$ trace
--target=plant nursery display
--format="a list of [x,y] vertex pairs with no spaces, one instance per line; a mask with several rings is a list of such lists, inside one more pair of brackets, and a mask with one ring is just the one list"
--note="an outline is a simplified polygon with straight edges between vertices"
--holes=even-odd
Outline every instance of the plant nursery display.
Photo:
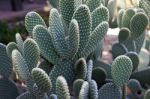
[[[0,43],[0,99],[150,99],[150,69],[149,65],[150,59],[150,54],[147,50],[149,47],[149,39],[144,40],[148,33],[148,28],[150,25],[150,0],[140,0],[137,6],[131,8],[121,9],[116,9],[116,0],[48,0],[52,7],[49,13],[49,20],[47,25],[41,16],[36,12],[32,11],[26,14],[25,19],[25,26],[29,36],[24,41],[19,33],[15,34],[16,42],[9,42],[7,45]],[[119,28],[119,33],[117,36],[118,41],[112,44],[112,58],[113,60],[111,64],[106,63],[101,59],[102,55],[105,37],[109,28]],[[20,94],[12,76],[14,72],[17,80],[18,79],[26,86],[26,90]],[[144,52],[145,49],[148,53]],[[144,62],[148,60],[148,63]]]

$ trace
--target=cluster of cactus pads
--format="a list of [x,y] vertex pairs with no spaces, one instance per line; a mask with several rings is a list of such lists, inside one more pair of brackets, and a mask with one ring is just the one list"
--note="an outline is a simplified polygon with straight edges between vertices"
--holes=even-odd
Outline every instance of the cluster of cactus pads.
[[[99,61],[96,54],[100,54],[102,50],[104,38],[108,30],[109,26],[112,26],[114,21],[113,20],[114,13],[116,0],[48,0],[53,7],[50,11],[48,27],[42,18],[38,13],[32,11],[28,13],[25,17],[25,25],[27,30],[30,36],[24,41],[19,33],[16,34],[16,42],[10,42],[7,46],[0,43],[0,99],[70,99],[138,99],[138,92],[141,91],[141,83],[145,86],[150,84],[150,78],[148,78],[150,74],[150,68],[145,69],[140,71],[138,69],[139,59],[138,55],[140,51],[144,41],[147,30],[146,29],[149,23],[149,15],[148,6],[140,3],[138,8],[121,9],[117,18],[116,21],[117,24],[120,29],[118,37],[118,42],[113,44],[112,48],[112,52],[114,60],[111,65],[107,64],[102,61]],[[11,79],[10,74],[15,71],[20,79],[24,81],[27,86],[27,91],[23,93],[18,96],[17,88]],[[149,99],[150,95],[150,89],[144,94],[144,99]],[[127,92],[127,88],[131,91],[129,95]]]

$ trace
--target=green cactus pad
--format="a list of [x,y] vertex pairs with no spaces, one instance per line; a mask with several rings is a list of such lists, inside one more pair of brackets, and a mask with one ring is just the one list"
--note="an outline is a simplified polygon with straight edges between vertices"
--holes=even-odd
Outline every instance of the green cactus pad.
[[101,87],[98,92],[98,99],[121,99],[122,96],[121,89],[117,88],[113,83],[107,83]]
[[132,18],[135,14],[135,12],[136,14],[135,9],[131,8],[128,8],[124,13],[122,17],[122,27],[130,28],[130,22]]
[[92,77],[93,64],[93,60],[89,60],[87,66],[87,81],[91,81]]
[[58,62],[59,58],[59,57],[54,48],[53,43],[51,37],[51,36],[48,31],[45,27],[41,25],[37,25],[33,30],[33,37],[34,39],[37,43],[39,47],[41,53],[43,57],[53,64],[56,64]]
[[73,19],[73,21],[72,19],[69,27],[69,41],[68,39],[69,43],[68,41],[69,45],[70,55],[73,57],[77,52],[78,51],[80,39],[79,34],[79,29],[78,22],[77,21]]
[[92,26],[92,19],[90,14],[90,10],[89,10],[88,6],[84,5],[80,5],[76,10],[73,15],[73,18],[71,19],[76,19],[79,25],[80,41],[80,42],[78,51],[79,57],[81,53],[85,47],[88,41],[90,33]]
[[133,70],[131,71],[135,71],[137,68],[139,64],[139,57],[137,53],[135,52],[129,52],[125,54],[132,60],[133,67]]
[[126,40],[127,41],[122,42],[124,46],[129,50],[127,51],[136,51],[136,45],[135,40],[130,37]]
[[123,14],[124,16],[125,11],[126,10],[122,9],[120,10],[119,10],[117,18],[117,23],[119,28],[123,27],[122,26]]
[[33,68],[35,68],[36,67],[40,57],[40,52],[39,48],[37,44],[33,39],[29,38],[27,39],[26,39],[23,45],[23,56],[30,71],[31,72]]
[[96,82],[98,86],[99,86],[104,83],[105,83],[105,82],[107,75],[107,71],[106,73],[105,69],[102,68],[98,66],[99,67],[95,67],[92,72],[92,80],[93,78]]
[[36,99],[36,96],[35,96],[31,93],[27,91],[28,92],[25,92],[18,96],[16,99]]
[[[60,12],[67,26],[69,26],[69,24],[71,21],[75,8],[74,7],[74,2],[76,1],[72,0],[60,0],[59,2]],[[78,1],[79,0],[77,0],[77,1]]]
[[50,81],[49,77],[46,72],[39,68],[33,68],[32,71],[32,76],[40,91],[43,92],[49,92],[51,90],[52,86],[51,79]]
[[17,44],[15,42],[11,42],[7,44],[6,49],[7,54],[9,58],[11,58],[12,52],[14,49],[18,49]]
[[84,81],[81,88],[79,95],[79,98],[77,99],[88,99],[89,91],[89,83],[86,81]]
[[114,43],[112,46],[112,55],[114,60],[117,56],[122,55],[123,55],[128,52],[128,50],[123,44],[119,43]]
[[73,91],[76,97],[80,96],[79,95],[79,93],[81,89],[82,85],[84,81],[83,79],[78,79],[74,81],[73,84]]
[[86,77],[87,71],[87,67],[86,60],[83,58],[81,58],[78,60],[77,61],[75,64],[75,68],[76,78],[79,79],[85,79]]
[[98,91],[97,84],[94,80],[90,80],[92,81],[89,81],[89,89],[90,99],[98,99]]
[[140,12],[136,14],[132,17],[130,25],[131,34],[133,38],[139,37],[145,30],[146,29],[149,22],[149,20],[146,14],[145,14],[141,12]]
[[112,71],[111,72],[114,84],[118,87],[122,87],[125,83],[127,83],[132,72],[133,67],[132,62],[130,58],[124,55],[121,55],[117,57],[112,64]]
[[72,84],[73,80],[75,79],[75,75],[73,66],[74,62],[73,61],[69,59],[70,60],[63,60],[59,62],[57,63],[59,64],[54,65],[54,67],[50,73],[49,76],[52,82],[53,87],[52,88],[52,92],[55,93],[56,87],[55,88],[56,84],[56,81],[57,77],[62,76],[67,80],[67,82],[69,85]]
[[24,59],[21,54],[18,50],[13,50],[12,55],[12,59],[13,65],[15,69],[15,70],[23,80],[26,80],[30,78],[30,72],[28,67]]
[[37,25],[44,25],[42,26],[46,27],[46,25],[44,21],[41,16],[37,13],[33,11],[28,13],[27,14],[25,17],[25,26],[30,36],[32,36],[32,32],[34,27]]
[[127,85],[131,90],[133,93],[137,93],[137,92],[142,90],[142,87],[139,81],[135,79],[130,79],[128,83],[127,84]]
[[51,9],[49,20],[49,27],[48,29],[52,38],[53,44],[55,48],[55,49],[60,56],[64,58],[68,56],[68,50],[67,46],[68,47],[66,42],[65,39],[65,34],[63,24],[60,17],[58,12],[57,9],[53,8],[54,9]]
[[116,6],[116,0],[109,0],[107,6],[109,13],[109,21],[112,22],[115,14]]
[[92,30],[94,30],[101,22],[106,21],[108,22],[109,20],[109,13],[108,9],[104,6],[101,6],[97,8],[93,11],[91,17],[92,15]]
[[12,62],[10,58],[7,56],[6,49],[6,45],[5,45],[1,43],[0,44],[0,75],[5,76],[3,77],[9,78],[12,72],[12,67],[13,69],[12,65]]
[[16,86],[14,82],[13,82],[8,79],[4,78],[0,78],[0,99],[16,99],[16,98],[19,94]]
[[127,40],[130,36],[130,34],[131,34],[129,29],[127,28],[121,28],[119,32],[118,39],[120,43],[121,43]]
[[56,81],[56,93],[58,97],[58,99],[70,99],[70,95],[67,83],[64,77],[63,76],[59,76]]
[[87,44],[83,52],[82,53],[84,57],[86,57],[92,52],[93,52],[98,45],[104,37],[107,32],[109,26],[107,21],[106,23],[104,20],[104,22],[100,23],[94,30],[90,36]]
[[145,92],[144,97],[144,99],[150,99],[150,89],[149,89]]
[[86,0],[86,3],[92,13],[97,7],[99,7],[101,4],[101,0]]
[[20,34],[18,32],[15,37],[16,37],[16,42],[18,49],[21,53],[22,55],[23,53],[23,40]]

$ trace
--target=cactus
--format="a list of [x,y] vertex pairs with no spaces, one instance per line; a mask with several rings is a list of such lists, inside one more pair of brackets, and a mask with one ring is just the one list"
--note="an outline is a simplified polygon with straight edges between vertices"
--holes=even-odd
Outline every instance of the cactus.
[[117,88],[113,83],[108,83],[104,85],[99,89],[98,94],[98,99],[121,99],[122,96],[121,89]]
[[124,55],[121,55],[117,57],[112,64],[112,71],[111,72],[114,84],[118,87],[122,87],[125,83],[127,83],[132,72],[133,67],[132,62],[130,58]]
[[6,78],[0,78],[0,98],[3,99],[17,99],[15,98],[19,95],[18,90],[15,84],[15,83],[10,80]]
[[13,42],[11,42],[7,44],[6,49],[7,55],[10,59],[11,57],[12,52],[14,49],[18,49],[17,44]]
[[150,89],[146,91],[144,97],[144,99],[149,99],[150,95]]
[[98,91],[97,84],[94,80],[90,80],[89,83],[89,94],[90,94],[89,98],[92,99],[98,99]]
[[23,54],[23,40],[20,34],[18,32],[16,35],[16,43],[19,51]]
[[95,1],[91,0],[86,0],[86,3],[90,10],[92,12],[101,5],[101,0],[93,0]]
[[88,99],[89,91],[89,83],[86,81],[84,81],[81,88],[79,95],[79,99]]
[[73,86],[73,91],[76,97],[80,96],[79,95],[79,93],[81,89],[82,85],[84,81],[83,79],[78,79],[74,81]]
[[121,10],[119,10],[117,18],[117,23],[119,28],[123,27],[122,24],[123,16],[125,12],[124,8],[123,10],[122,8]]
[[135,71],[137,68],[139,64],[139,57],[137,53],[135,52],[129,52],[124,55],[126,55],[131,59],[133,66],[133,70],[131,71]]
[[87,81],[90,81],[92,79],[92,75],[93,65],[93,61],[91,60],[90,59],[87,65]]
[[3,77],[9,78],[12,72],[12,67],[13,69],[12,65],[12,62],[10,58],[10,57],[7,56],[6,45],[5,45],[1,43],[0,44],[0,75],[5,76]]
[[107,73],[103,68],[99,67],[95,67],[92,72],[92,80],[93,78],[96,82],[98,86],[100,86],[105,83],[106,77],[107,77]]
[[40,15],[38,13],[34,12],[30,12],[26,14],[28,15],[25,16],[25,26],[30,36],[32,36],[33,28],[37,25],[41,25],[45,27],[46,27],[46,25],[44,21]]
[[127,84],[128,88],[130,88],[133,93],[137,93],[137,92],[142,90],[142,86],[141,86],[139,81],[135,79],[130,79],[128,83]]
[[86,60],[83,58],[81,58],[78,60],[77,61],[75,64],[75,68],[76,78],[79,79],[85,79],[86,77],[87,71],[87,67]]
[[118,39],[120,43],[122,43],[127,40],[130,36],[130,34],[131,34],[129,29],[127,28],[121,28],[119,32]]
[[49,98],[50,99],[58,99],[57,96],[58,95],[52,94],[51,94]]
[[25,92],[18,96],[16,99],[36,99],[36,96],[35,96],[29,92],[27,92],[29,91]]
[[114,43],[112,46],[112,52],[113,58],[114,60],[117,56],[122,55],[123,55],[128,52],[128,48],[127,50],[126,46],[122,45],[124,44],[118,43]]
[[34,80],[38,87],[41,92],[49,92],[50,91],[52,87],[51,80],[50,81],[48,74],[47,76],[46,72],[39,68],[33,68],[32,71],[32,73],[31,73]]
[[59,99],[70,99],[70,95],[67,83],[64,77],[60,76],[59,76],[56,81],[56,93]]

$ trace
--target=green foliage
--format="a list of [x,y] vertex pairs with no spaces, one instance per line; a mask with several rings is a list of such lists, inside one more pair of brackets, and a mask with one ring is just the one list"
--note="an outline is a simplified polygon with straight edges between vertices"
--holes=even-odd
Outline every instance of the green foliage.
[[3,77],[9,78],[12,72],[12,67],[13,69],[12,65],[12,62],[10,58],[10,57],[7,56],[6,47],[6,45],[2,44],[1,42],[0,45],[0,75],[5,76]]
[[101,87],[98,92],[98,99],[121,99],[122,96],[121,89],[117,88],[113,83],[107,83]]
[[47,76],[46,72],[39,68],[33,68],[32,71],[32,76],[40,91],[44,93],[45,92],[49,92],[51,90],[52,86],[51,79],[50,81],[48,74]]
[[125,83],[127,83],[132,72],[133,67],[132,62],[130,58],[124,55],[121,55],[119,56],[113,61],[112,66],[112,71],[111,72],[114,84],[118,87],[122,87]]
[[80,96],[79,95],[79,93],[81,89],[82,85],[84,81],[83,79],[76,79],[73,84],[73,91],[76,97]]
[[64,77],[63,76],[59,76],[56,81],[56,93],[59,99],[70,99],[70,95],[67,83]]

